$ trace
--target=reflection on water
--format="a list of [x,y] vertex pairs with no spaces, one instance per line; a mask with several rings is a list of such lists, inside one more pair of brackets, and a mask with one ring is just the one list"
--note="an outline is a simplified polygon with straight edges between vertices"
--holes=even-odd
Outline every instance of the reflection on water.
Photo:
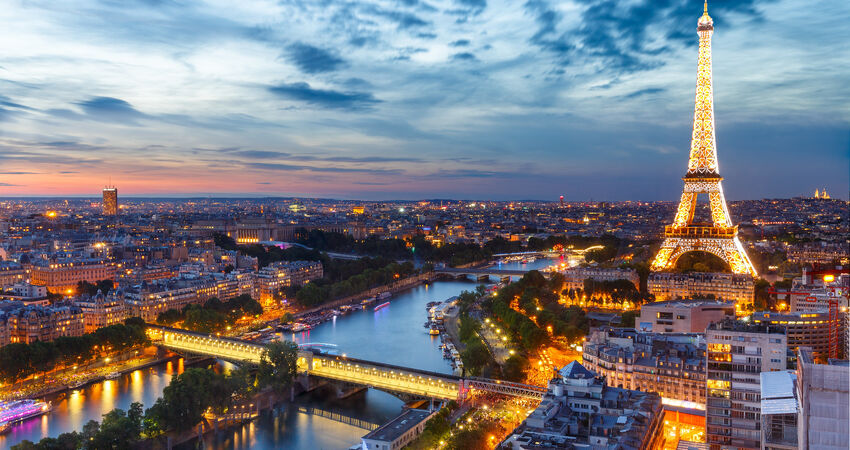
[[90,420],[101,420],[101,416],[115,408],[128,409],[132,402],[140,402],[149,407],[161,393],[163,388],[169,383],[175,369],[180,373],[183,367],[182,359],[176,364],[168,363],[168,367],[175,367],[171,369],[164,366],[138,370],[115,379],[109,380],[48,398],[53,403],[53,410],[48,414],[39,418],[26,421],[14,427],[6,434],[0,437],[0,448],[7,448],[24,440],[37,441],[46,436],[57,436],[63,432],[78,431]]
[[[438,339],[432,338],[422,324],[428,318],[424,306],[429,301],[441,301],[475,287],[473,282],[449,281],[415,288],[392,298],[390,306],[376,312],[369,308],[326,322],[307,332],[285,336],[298,342],[319,342],[338,345],[338,352],[348,356],[450,374],[452,368],[441,356]],[[315,392],[298,397],[295,405],[286,405],[274,411],[264,413],[259,419],[247,425],[205,437],[206,448],[226,450],[245,449],[344,449],[356,443],[369,430],[299,411],[299,407],[317,407],[375,423],[383,423],[400,412],[402,402],[391,395],[380,391],[369,390],[340,401],[327,392]],[[0,450],[25,440],[37,441],[44,437],[80,429],[90,420],[101,420],[101,416],[114,408],[128,409],[131,402],[139,402],[149,408],[174,376],[184,370],[182,359],[156,367],[140,370],[53,398],[54,410],[48,415],[22,423],[0,438]]]
[[462,290],[472,290],[476,286],[473,282],[449,281],[420,286],[391,299],[389,306],[376,311],[371,307],[324,323],[311,330],[283,336],[298,343],[306,342],[335,344],[339,353],[356,358],[444,373],[451,373],[451,368],[447,361],[443,359],[439,349],[440,341],[430,336],[423,324],[427,319],[425,304],[432,301],[442,301],[459,294]]

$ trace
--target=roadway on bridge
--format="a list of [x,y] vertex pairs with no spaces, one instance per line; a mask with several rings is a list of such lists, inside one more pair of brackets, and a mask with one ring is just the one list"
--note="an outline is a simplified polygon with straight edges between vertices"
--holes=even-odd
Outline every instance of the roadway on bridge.
[[[514,396],[542,398],[546,388],[486,379],[464,379],[455,376],[375,362],[324,354],[314,351],[301,349],[298,354],[298,373],[375,388],[397,394],[404,394],[416,397],[463,400],[471,390],[480,390]],[[148,334],[154,342],[165,347],[180,351],[207,355],[227,360],[258,364],[265,350],[265,346],[256,343],[167,327],[148,325]]]

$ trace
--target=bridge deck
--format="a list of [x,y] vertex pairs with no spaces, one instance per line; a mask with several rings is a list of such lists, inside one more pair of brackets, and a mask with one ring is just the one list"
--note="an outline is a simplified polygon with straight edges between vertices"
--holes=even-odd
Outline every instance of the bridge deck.
[[[314,350],[302,350],[298,352],[298,373],[362,385],[392,392],[428,398],[451,399],[463,399],[470,390],[481,390],[508,395],[535,398],[541,398],[546,388],[486,379],[463,379],[457,376],[377,362],[324,354]],[[214,356],[219,358],[258,364],[265,350],[265,345],[173,328],[149,325],[148,332],[154,340],[159,340],[161,345],[178,350]]]

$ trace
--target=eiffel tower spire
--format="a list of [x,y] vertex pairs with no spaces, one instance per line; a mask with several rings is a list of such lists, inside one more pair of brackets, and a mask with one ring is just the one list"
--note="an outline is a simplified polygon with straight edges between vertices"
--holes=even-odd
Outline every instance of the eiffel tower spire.
[[687,176],[706,176],[719,175],[715,137],[712,79],[712,68],[711,39],[713,32],[713,20],[707,13],[707,0],[704,4],[704,13],[698,21],[699,47],[699,53],[693,127]]
[[[683,178],[684,186],[680,202],[672,225],[665,227],[665,240],[652,265],[653,270],[672,269],[682,254],[693,251],[704,251],[714,254],[724,260],[734,273],[757,275],[737,236],[737,227],[732,224],[722,187],[722,178],[719,173],[715,134],[712,81],[711,39],[714,29],[713,20],[708,14],[706,0],[703,15],[698,19],[699,52],[693,126],[687,173]],[[693,220],[699,194],[708,194],[711,214],[711,223],[700,223]]]

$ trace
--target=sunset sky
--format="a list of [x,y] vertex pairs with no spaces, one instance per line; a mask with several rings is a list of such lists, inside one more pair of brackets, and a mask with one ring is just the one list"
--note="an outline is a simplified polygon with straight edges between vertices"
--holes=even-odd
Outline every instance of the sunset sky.
[[[456,198],[485,199],[652,200],[678,200],[687,163],[697,62],[697,19],[702,13],[702,0],[282,0],[278,1],[108,0],[88,1],[6,0],[0,14],[0,196],[96,196],[110,179],[122,195],[270,195],[376,199]],[[709,1],[716,29],[713,41],[715,104],[719,161],[729,200],[808,195],[825,187],[833,196],[847,198],[850,172],[850,35],[850,4],[847,0]]]

